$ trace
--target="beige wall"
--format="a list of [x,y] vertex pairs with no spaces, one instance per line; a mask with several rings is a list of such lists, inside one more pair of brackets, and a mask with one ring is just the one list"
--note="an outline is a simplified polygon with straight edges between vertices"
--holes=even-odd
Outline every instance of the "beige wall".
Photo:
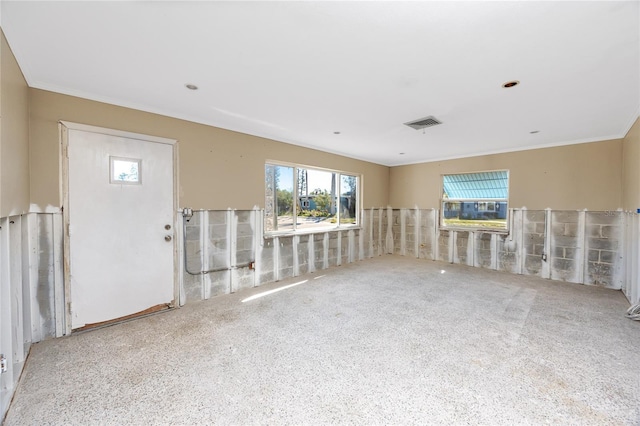
[[336,155],[186,121],[36,89],[30,89],[31,147],[31,201],[35,210],[42,211],[49,207],[59,207],[59,152],[58,121],[62,120],[179,140],[180,207],[212,209],[250,209],[256,206],[264,207],[264,160],[277,160],[364,174],[364,187],[363,202],[365,207],[387,205],[389,190],[389,168]]
[[439,204],[442,174],[451,173],[506,169],[510,170],[510,207],[536,209],[552,208],[557,209],[579,209],[600,210],[616,209],[622,207],[622,140],[607,141],[483,156],[395,167],[391,167],[390,180],[390,204],[394,207],[404,207],[437,208]]
[[624,139],[622,147],[623,151],[623,207],[625,210],[636,211],[640,206],[640,118],[638,118]]
[[0,217],[26,213],[29,208],[30,177],[29,172],[29,144],[28,87],[20,69],[3,33],[0,42]]

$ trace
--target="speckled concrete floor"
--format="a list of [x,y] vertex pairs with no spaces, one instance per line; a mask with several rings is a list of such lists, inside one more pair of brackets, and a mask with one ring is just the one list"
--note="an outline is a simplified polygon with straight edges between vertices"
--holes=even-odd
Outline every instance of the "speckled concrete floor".
[[[34,345],[5,425],[252,424],[590,424],[640,424],[640,323],[623,318],[628,304],[620,292],[415,259],[385,256],[186,306],[181,309],[82,334]],[[249,296],[303,281],[307,282],[242,303]]]

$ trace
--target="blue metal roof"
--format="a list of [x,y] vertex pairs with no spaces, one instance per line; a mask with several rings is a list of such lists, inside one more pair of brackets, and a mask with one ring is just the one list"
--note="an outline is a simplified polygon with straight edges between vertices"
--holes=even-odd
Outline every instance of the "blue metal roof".
[[508,196],[508,171],[496,171],[494,172],[485,172],[448,175],[443,175],[443,183],[445,198],[454,199],[506,199]]

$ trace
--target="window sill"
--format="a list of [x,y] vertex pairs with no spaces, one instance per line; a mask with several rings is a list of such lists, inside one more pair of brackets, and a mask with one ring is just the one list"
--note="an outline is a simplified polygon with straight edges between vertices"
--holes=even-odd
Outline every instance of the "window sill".
[[265,233],[263,236],[264,239],[272,239],[276,237],[289,237],[297,235],[301,235],[320,234],[343,231],[355,230],[359,230],[362,228],[358,225],[353,225],[349,226],[342,225],[344,226],[336,227],[316,228],[293,231],[286,231]]
[[509,230],[482,228],[457,227],[438,227],[440,232],[444,231],[467,232],[484,233],[504,235],[509,235]]

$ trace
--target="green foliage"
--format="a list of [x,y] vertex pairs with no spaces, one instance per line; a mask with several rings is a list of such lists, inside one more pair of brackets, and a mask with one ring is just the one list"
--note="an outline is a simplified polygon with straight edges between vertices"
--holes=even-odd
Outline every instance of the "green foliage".
[[315,202],[318,210],[323,211],[327,213],[329,213],[331,205],[331,197],[327,192],[326,190],[317,194],[315,198]]
[[300,210],[302,211],[298,212],[298,216],[303,217],[329,217],[330,213],[328,211],[314,210]]
[[291,191],[279,189],[277,191],[277,200],[278,214],[280,215],[287,214],[291,214],[293,211],[293,195]]

